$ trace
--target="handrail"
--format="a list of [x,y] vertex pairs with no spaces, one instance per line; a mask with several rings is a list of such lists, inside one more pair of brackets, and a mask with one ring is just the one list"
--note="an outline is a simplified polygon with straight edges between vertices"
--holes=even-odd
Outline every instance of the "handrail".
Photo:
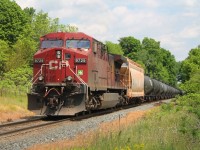
[[86,82],[85,84],[85,81],[78,75],[72,70],[69,64],[68,65],[68,66],[70,70],[81,82],[83,84],[87,86],[88,86]]
[[[46,66],[50,64],[42,64],[40,69],[32,79],[28,82],[27,91],[28,93],[29,89],[29,83],[31,83],[31,88],[35,82],[36,82],[38,78],[36,77],[40,74],[38,73],[42,74],[42,70],[43,66]],[[35,80],[34,81],[34,79],[35,79]]]
[[[69,68],[70,71],[77,77],[79,81],[87,87],[88,90],[88,86],[86,82],[77,74],[72,70],[68,62],[69,61],[65,62],[65,63],[61,65],[64,65]],[[38,73],[42,74],[42,72],[43,66],[47,66],[50,64],[42,64],[40,69],[36,74],[31,80],[29,83],[33,83],[31,84],[31,88],[33,84],[37,81],[38,77],[36,77],[40,74]]]
[[78,75],[72,70],[68,62],[68,60],[65,65],[66,65],[66,68],[68,66],[70,70],[80,81],[80,82],[86,86],[86,91],[87,95],[86,93],[86,99],[88,99],[88,92],[87,94],[88,90],[88,86],[86,82],[85,84],[85,81]]

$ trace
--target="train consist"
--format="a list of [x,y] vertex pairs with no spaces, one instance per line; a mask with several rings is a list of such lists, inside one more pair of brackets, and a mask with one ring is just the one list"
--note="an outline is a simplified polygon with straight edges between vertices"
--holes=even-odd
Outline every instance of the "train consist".
[[107,52],[106,46],[92,37],[80,32],[74,33],[59,32],[57,33],[50,33],[40,38],[40,48],[34,56],[33,73],[32,87],[28,95],[28,109],[40,115],[74,115],[78,113],[93,110],[103,109],[135,103],[147,101],[171,98],[178,94],[181,94],[181,91],[149,77],[144,75],[144,70],[140,65],[125,57],[119,55],[109,54]]

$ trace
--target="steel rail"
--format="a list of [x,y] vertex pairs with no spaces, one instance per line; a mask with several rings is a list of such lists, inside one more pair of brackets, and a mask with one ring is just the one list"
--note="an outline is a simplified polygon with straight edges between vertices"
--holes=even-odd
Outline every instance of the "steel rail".
[[8,124],[8,126],[4,125],[4,126],[0,128],[2,130],[3,127],[8,127],[12,126],[15,127],[15,126],[24,124],[29,123],[29,126],[28,127],[24,127],[15,129],[8,131],[0,133],[0,138],[1,136],[5,136],[7,135],[16,133],[24,131],[28,131],[29,130],[38,128],[50,125],[57,124],[61,122],[63,122],[67,120],[69,120],[69,118],[66,119],[53,121],[44,123],[44,122],[40,124],[36,125],[31,125],[30,123],[37,121],[39,121],[42,119],[39,120],[39,119],[31,121],[25,121],[22,123],[23,122],[18,123]]
[[21,121],[17,121],[9,123],[4,123],[0,125],[0,131],[1,129],[1,128],[6,127],[17,125],[31,122],[35,122],[43,119],[47,117],[45,116],[43,117],[39,117],[35,118],[35,117],[25,120]]

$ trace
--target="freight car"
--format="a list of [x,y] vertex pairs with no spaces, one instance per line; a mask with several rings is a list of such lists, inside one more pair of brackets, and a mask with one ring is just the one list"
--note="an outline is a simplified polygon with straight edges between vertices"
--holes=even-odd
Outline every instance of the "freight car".
[[167,99],[170,98],[175,97],[177,95],[181,95],[182,93],[182,91],[173,87],[170,86],[155,79],[151,79],[150,77],[146,76],[144,76],[144,87],[145,95],[144,99],[148,101],[151,100]]
[[86,111],[110,108],[122,105],[126,105],[140,101],[169,98],[174,97],[175,95],[180,93],[180,91],[163,83],[145,76],[143,68],[138,64],[127,58],[119,55],[109,54],[107,53],[106,46],[92,37],[80,32],[74,33],[59,32],[57,33],[50,33],[40,38],[40,48],[34,56],[33,73],[32,87],[28,95],[28,109],[38,114],[45,115],[73,115],[77,113]]

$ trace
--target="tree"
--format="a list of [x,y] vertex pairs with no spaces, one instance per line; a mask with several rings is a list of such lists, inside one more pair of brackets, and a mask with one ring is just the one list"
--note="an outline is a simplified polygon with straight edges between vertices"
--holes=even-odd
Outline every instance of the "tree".
[[32,7],[29,8],[27,7],[23,10],[27,18],[29,24],[31,24],[33,22],[33,18],[35,14],[36,10]]
[[197,70],[193,70],[191,74],[190,79],[180,86],[185,92],[190,93],[196,93],[200,94],[200,69],[198,68]]
[[2,77],[4,72],[5,72],[6,68],[6,62],[7,62],[10,51],[10,49],[8,45],[5,41],[0,40],[0,81]]
[[108,52],[112,54],[124,55],[123,54],[123,52],[121,46],[118,44],[113,43],[109,41],[106,41],[106,45],[108,49]]
[[193,72],[194,72],[199,69],[200,63],[200,48],[194,48],[196,49],[192,49],[189,53],[189,56],[181,63],[180,76],[180,78],[179,78],[182,83],[186,82],[186,81],[190,80],[190,78]]
[[2,95],[8,91],[10,93],[14,92],[15,94],[18,93],[25,93],[27,89],[28,84],[31,80],[32,74],[32,70],[29,66],[23,65],[23,66],[13,69],[12,69],[4,74],[4,76],[2,82],[0,82],[0,91],[1,95]]
[[75,26],[68,25],[64,25],[59,23],[59,19],[57,18],[53,19],[48,16],[48,13],[41,11],[37,13],[35,13],[35,9],[33,8],[25,8],[24,11],[26,15],[28,22],[29,22],[24,29],[23,34],[21,37],[22,38],[30,38],[30,40],[33,40],[39,44],[39,41],[40,37],[48,33],[53,32],[60,32],[58,31],[67,32],[77,32],[78,30],[79,29]]
[[73,25],[69,25],[71,24],[67,25],[60,24],[58,30],[58,31],[65,32],[78,32],[78,27],[77,27]]
[[119,43],[122,48],[123,52],[124,50],[124,55],[127,56],[127,55],[132,53],[133,54],[137,52],[141,49],[141,45],[140,40],[137,39],[131,36],[127,37],[120,38]]
[[18,37],[22,33],[25,26],[27,22],[24,11],[16,4],[16,2],[8,0],[1,0],[0,3],[0,39],[5,41],[9,44],[12,44],[16,42]]
[[7,69],[8,71],[12,69],[14,69],[20,67],[24,65],[27,65],[32,66],[33,62],[33,56],[37,49],[37,46],[38,42],[36,42],[29,38],[22,38],[24,39],[20,39],[15,43],[17,44],[13,45],[13,52],[9,57],[8,56],[9,60],[6,64],[7,65]]
[[160,61],[163,67],[166,71],[165,75],[163,72],[164,71],[161,71],[163,75],[162,77],[164,77],[163,80],[164,81],[172,85],[176,85],[178,76],[178,74],[177,76],[179,68],[178,64],[175,59],[174,55],[172,55],[169,51],[164,49],[165,48],[161,48],[160,51],[161,52],[159,57],[160,57],[159,61]]
[[158,42],[151,38],[145,37],[142,42],[142,47],[145,49],[159,49],[160,47],[160,42]]

